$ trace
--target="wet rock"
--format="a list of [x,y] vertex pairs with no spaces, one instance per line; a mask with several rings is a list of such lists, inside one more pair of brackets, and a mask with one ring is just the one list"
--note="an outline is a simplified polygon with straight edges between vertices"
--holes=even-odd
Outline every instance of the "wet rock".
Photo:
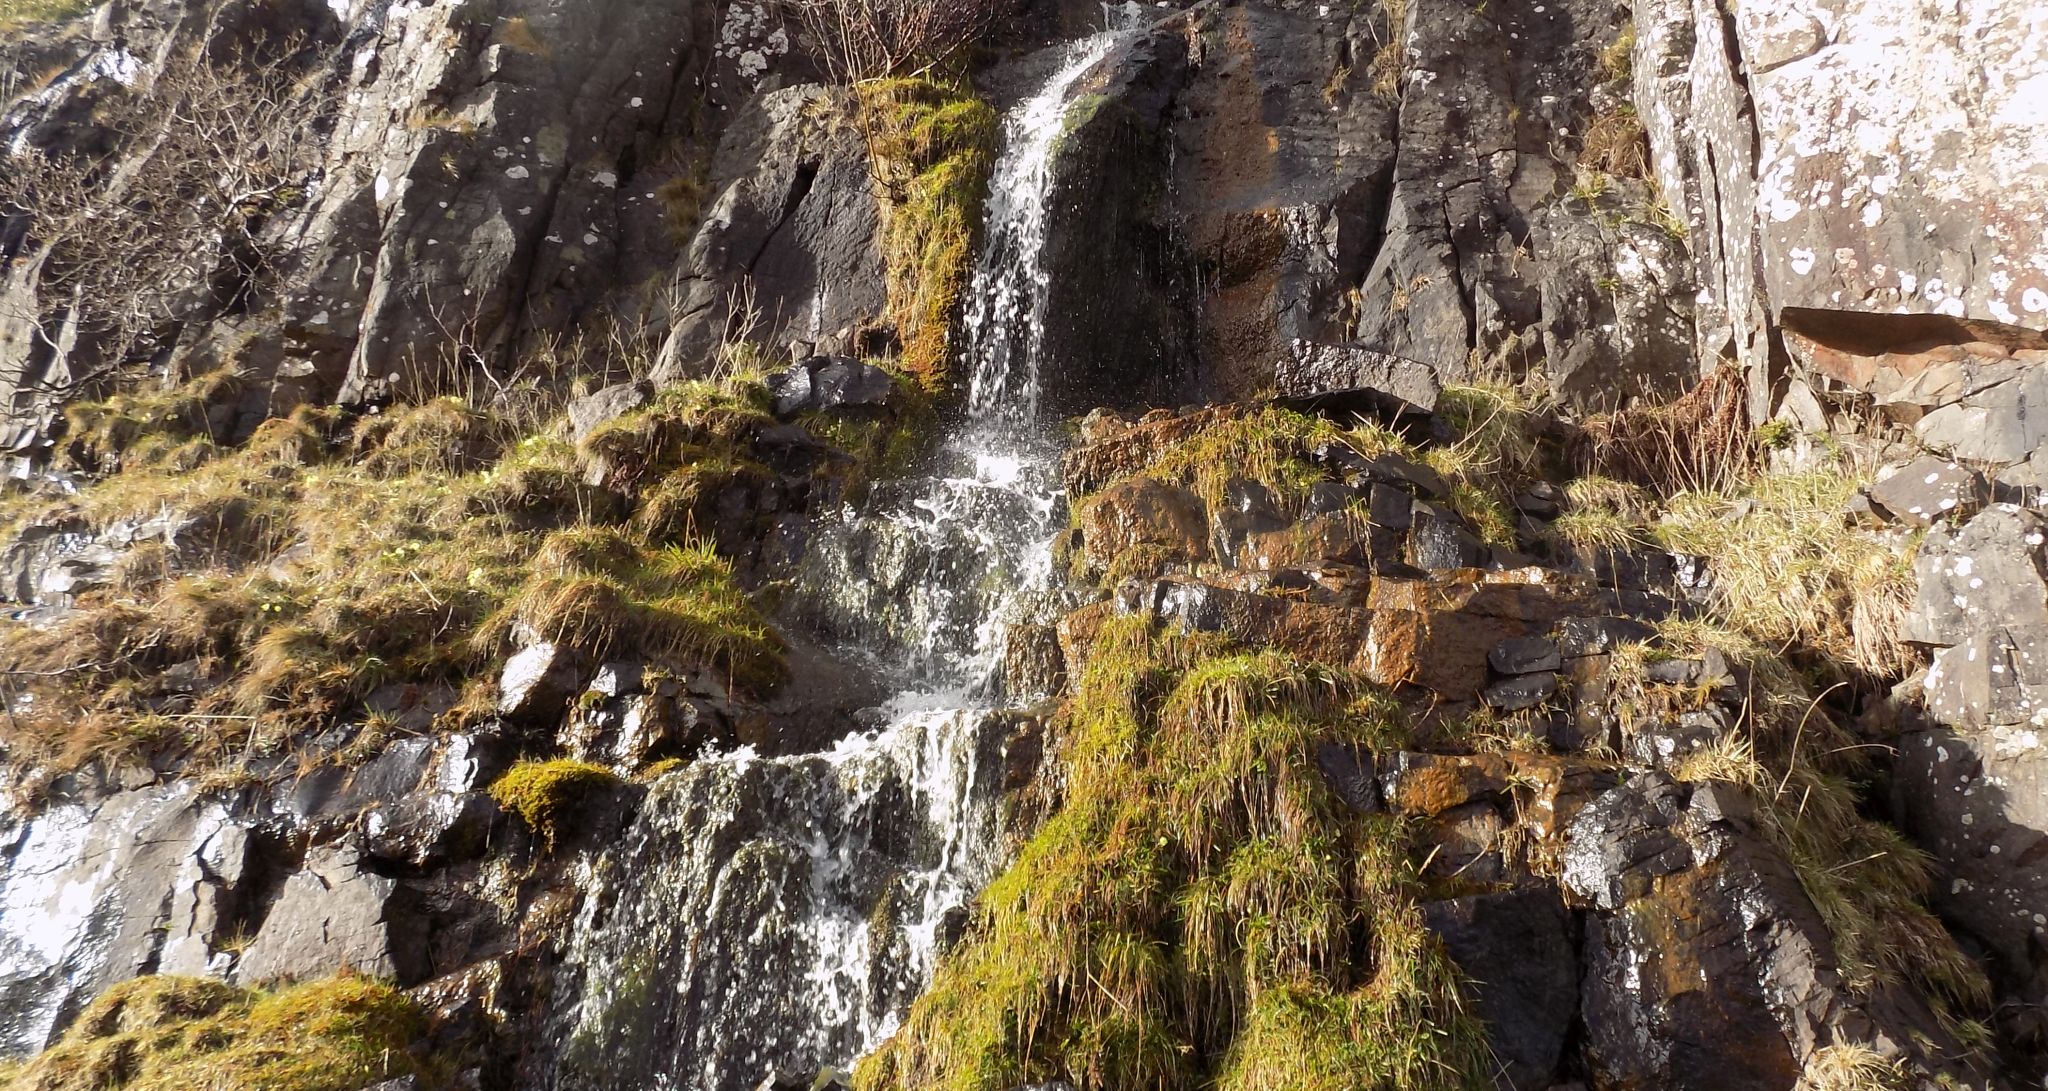
[[1668,771],[1685,757],[1713,748],[1724,732],[1713,722],[1694,720],[1678,724],[1654,724],[1639,728],[1628,739],[1627,752],[1631,761],[1644,768]]
[[1491,555],[1487,547],[1447,510],[1429,503],[1419,501],[1414,504],[1411,527],[1406,544],[1406,562],[1418,568],[1431,571],[1477,568],[1485,566]]
[[1539,707],[1558,692],[1558,681],[1555,672],[1546,671],[1538,674],[1527,674],[1497,682],[1482,690],[1482,698],[1489,707],[1508,712],[1522,711]]
[[1651,626],[1632,618],[1618,617],[1574,617],[1560,620],[1553,635],[1561,655],[1568,658],[1607,654],[1624,645],[1650,643],[1657,634]]
[[1140,550],[1155,550],[1163,562],[1192,563],[1208,556],[1208,517],[1201,499],[1186,489],[1141,476],[1110,487],[1088,501],[1080,515],[1088,561],[1099,571],[1107,570],[1119,558],[1133,555]]
[[1981,474],[1951,462],[1931,456],[1924,456],[1874,484],[1868,490],[1869,500],[1894,519],[1911,525],[1925,527],[1947,519],[1968,519],[1990,499],[1989,485]]
[[769,374],[764,380],[773,399],[773,411],[778,418],[789,419],[803,412],[822,412],[846,409],[883,410],[892,406],[896,396],[895,383],[887,372],[874,365],[846,357],[814,357],[787,369]]
[[1189,60],[1188,38],[1179,28],[1164,27],[1125,39],[1076,89],[1051,160],[1048,206],[1064,212],[1048,218],[1039,258],[1046,278],[1045,307],[1061,321],[1046,323],[1038,338],[1043,406],[1054,415],[1077,415],[1096,406],[1129,407],[1177,403],[1195,374],[1196,342],[1192,312],[1197,264],[1188,255],[1181,228],[1183,211],[1166,196],[1175,151],[1176,93],[1184,86]]
[[1053,695],[1060,692],[1066,684],[1067,672],[1056,629],[1051,625],[1023,624],[1010,628],[1004,647],[1004,676],[1006,691],[1014,697]]
[[1563,667],[1558,645],[1548,638],[1537,636],[1509,638],[1496,646],[1488,655],[1489,666],[1502,675],[1521,675],[1556,671]]
[[1275,389],[1284,402],[1324,412],[1373,415],[1390,421],[1434,412],[1442,388],[1436,370],[1428,364],[1365,348],[1295,341],[1275,370]]
[[1474,1013],[1487,1027],[1489,1042],[1501,1067],[1495,1084],[1515,1091],[1549,1091],[1563,1063],[1568,1034],[1578,1009],[1579,966],[1574,947],[1574,922],[1553,891],[1542,887],[1423,904],[1423,923],[1441,939],[1445,951],[1471,981]]
[[45,1047],[103,988],[161,965],[189,973],[205,971],[239,913],[250,853],[247,831],[218,806],[196,801],[189,783],[116,795],[95,803],[59,803],[32,817],[14,811],[0,818],[0,1051],[17,1054]]
[[1681,820],[1686,800],[1682,789],[1659,775],[1637,775],[1624,786],[1604,793],[1581,811],[1571,824],[1559,881],[1576,896],[1600,910],[1615,910],[1653,890],[1656,879],[1691,867],[1695,859],[1690,845],[1671,828]]

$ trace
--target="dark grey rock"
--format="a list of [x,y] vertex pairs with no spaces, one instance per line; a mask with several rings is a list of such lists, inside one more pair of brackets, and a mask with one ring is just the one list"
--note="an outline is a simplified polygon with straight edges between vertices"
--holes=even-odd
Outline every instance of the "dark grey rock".
[[1573,938],[1574,922],[1552,889],[1539,887],[1423,904],[1423,922],[1442,941],[1445,951],[1471,982],[1474,1013],[1486,1026],[1489,1042],[1501,1066],[1495,1086],[1548,1091],[1562,1068],[1568,1034],[1576,1019],[1580,971]]
[[1388,484],[1403,488],[1417,496],[1439,500],[1449,495],[1449,487],[1441,476],[1427,466],[1392,452],[1387,452],[1363,459],[1352,473],[1352,477],[1377,484]]
[[575,440],[579,443],[602,425],[619,418],[648,403],[654,394],[652,384],[643,381],[616,384],[570,402],[568,412]]
[[396,881],[366,869],[358,852],[343,846],[320,846],[309,851],[303,868],[286,880],[282,892],[269,907],[262,927],[235,963],[234,978],[243,983],[264,983],[286,978],[312,978],[332,973],[336,967],[350,966],[364,973],[414,984],[426,974],[425,919],[411,911]]
[[1406,562],[1418,568],[1431,571],[1476,568],[1486,565],[1491,555],[1487,547],[1447,510],[1418,500],[1413,507],[1412,525],[1406,541]]
[[1651,643],[1656,637],[1656,629],[1636,619],[1621,617],[1574,617],[1560,620],[1555,627],[1554,638],[1562,656],[1569,658],[1608,654],[1622,645]]
[[1316,751],[1317,764],[1332,789],[1347,806],[1364,813],[1377,813],[1384,809],[1377,782],[1378,772],[1374,756],[1371,752],[1355,745],[1332,743],[1320,743]]
[[1504,675],[1519,675],[1559,671],[1562,667],[1562,660],[1558,646],[1548,638],[1537,636],[1511,637],[1497,645],[1489,652],[1488,661],[1493,670]]
[[877,410],[891,406],[896,396],[895,383],[887,372],[871,364],[845,357],[814,357],[787,369],[770,374],[764,381],[774,399],[774,413],[785,420],[804,412],[821,412],[853,408]]
[[1557,674],[1547,671],[1542,673],[1520,675],[1491,684],[1482,691],[1482,698],[1488,706],[1503,711],[1522,711],[1538,707],[1555,696],[1558,690]]

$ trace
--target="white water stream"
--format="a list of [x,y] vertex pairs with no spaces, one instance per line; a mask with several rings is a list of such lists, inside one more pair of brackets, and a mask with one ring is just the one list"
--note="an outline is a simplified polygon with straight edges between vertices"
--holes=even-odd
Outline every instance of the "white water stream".
[[966,415],[930,476],[900,482],[821,529],[799,584],[821,626],[902,686],[872,732],[844,739],[832,753],[770,759],[742,753],[699,761],[656,784],[626,842],[593,866],[593,890],[567,961],[582,997],[568,1014],[559,1087],[745,1091],[765,1085],[809,1085],[821,1071],[849,1063],[888,1037],[934,970],[946,930],[1001,865],[1004,637],[1014,623],[1045,619],[1052,603],[1051,543],[1065,517],[1054,444],[1040,434],[1038,365],[1047,278],[1041,262],[1054,157],[1073,87],[1112,50],[1114,33],[1076,43],[1045,86],[1006,114],[964,329],[969,388]]

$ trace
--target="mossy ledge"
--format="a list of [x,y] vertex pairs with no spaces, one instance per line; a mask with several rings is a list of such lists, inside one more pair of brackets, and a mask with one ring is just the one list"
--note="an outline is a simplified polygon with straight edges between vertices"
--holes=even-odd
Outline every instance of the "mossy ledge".
[[418,1003],[383,981],[346,973],[332,978],[268,990],[246,989],[211,980],[166,976],[139,977],[114,986],[86,1008],[58,1043],[10,1074],[0,1070],[0,1091],[196,1091],[203,1088],[263,1089],[267,1091],[351,1091],[379,1081],[414,1076],[422,1089],[447,1086],[447,1065],[418,1048],[428,1031],[429,1017]]
[[515,815],[551,846],[561,830],[561,821],[591,796],[620,787],[624,782],[617,774],[602,766],[573,760],[521,761],[491,785],[490,796],[506,811]]
[[1464,1012],[1460,979],[1418,916],[1415,871],[1403,830],[1393,819],[1350,812],[1332,795],[1316,765],[1315,747],[1325,742],[1388,746],[1404,734],[1393,705],[1339,674],[1270,652],[1245,652],[1213,638],[1163,631],[1147,617],[1106,622],[1063,719],[1063,801],[981,900],[972,934],[952,952],[900,1032],[856,1073],[860,1091],[905,1088],[987,1091],[1055,1080],[1080,1088],[1373,1089],[1416,1091],[1487,1086],[1488,1052],[1481,1027]]
[[998,117],[965,82],[922,78],[874,80],[860,85],[858,111],[887,210],[884,244],[889,311],[902,342],[900,366],[928,389],[939,393],[952,387],[950,332],[971,275],[978,227],[997,148]]

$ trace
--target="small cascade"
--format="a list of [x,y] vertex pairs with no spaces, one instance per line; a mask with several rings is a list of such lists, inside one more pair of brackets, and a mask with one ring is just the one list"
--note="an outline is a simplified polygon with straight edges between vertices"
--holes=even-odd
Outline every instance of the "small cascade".
[[1055,444],[1040,433],[1037,351],[1043,330],[1046,275],[1040,263],[1052,163],[1073,86],[1112,50],[1115,33],[1076,42],[1053,78],[1006,116],[964,334],[970,386],[965,419],[941,449],[937,472],[877,489],[863,511],[845,511],[820,529],[797,582],[807,619],[897,684],[900,696],[875,714],[876,730],[844,739],[832,753],[770,759],[743,752],[701,760],[655,784],[625,842],[591,865],[591,890],[567,959],[559,1087],[720,1091],[812,1084],[821,1072],[847,1065],[889,1036],[932,974],[950,927],[999,867],[1003,746],[1010,727],[1001,680],[1004,636],[1013,624],[1050,617],[1054,590],[1049,546],[1065,518]]

